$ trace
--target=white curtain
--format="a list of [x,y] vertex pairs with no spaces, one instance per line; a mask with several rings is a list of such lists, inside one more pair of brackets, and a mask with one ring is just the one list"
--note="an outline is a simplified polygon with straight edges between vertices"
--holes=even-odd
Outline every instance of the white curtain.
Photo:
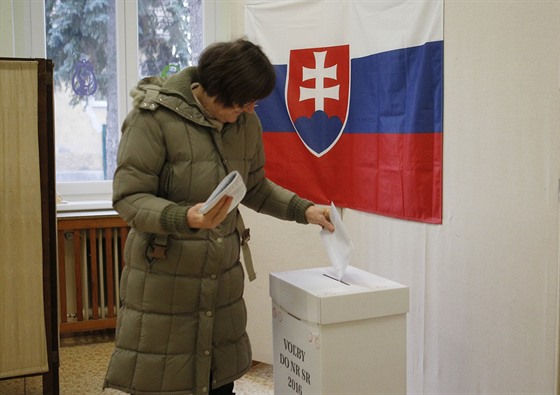
[[38,93],[37,74],[37,61],[0,61],[0,257],[0,378],[45,372],[48,368],[44,314],[43,291],[41,211],[41,198],[39,164],[37,97]]

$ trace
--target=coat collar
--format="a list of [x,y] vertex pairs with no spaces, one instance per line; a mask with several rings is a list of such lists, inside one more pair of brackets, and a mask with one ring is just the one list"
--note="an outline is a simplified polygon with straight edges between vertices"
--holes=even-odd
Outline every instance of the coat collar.
[[[166,79],[159,77],[146,77],[139,82],[136,88],[132,90],[131,95],[133,98],[133,105],[138,108],[155,111],[159,106],[163,106],[175,112],[179,115],[196,123],[214,128],[215,127],[204,115],[198,107],[191,86],[195,82],[199,82],[198,71],[198,67],[188,67],[173,75]],[[237,122],[245,123],[245,115],[241,115]]]

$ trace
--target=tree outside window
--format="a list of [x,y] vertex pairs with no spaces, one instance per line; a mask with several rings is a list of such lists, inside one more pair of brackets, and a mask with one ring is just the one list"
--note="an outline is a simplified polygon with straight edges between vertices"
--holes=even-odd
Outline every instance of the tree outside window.
[[[55,67],[55,113],[57,181],[112,180],[116,164],[116,155],[120,134],[118,107],[119,94],[128,96],[128,92],[117,92],[117,79],[126,77],[117,73],[117,24],[124,22],[116,19],[116,0],[45,0],[47,57],[53,60]],[[126,61],[138,62],[139,78],[150,75],[168,75],[195,63],[202,48],[202,23],[201,0],[137,0],[138,51],[136,59]]]

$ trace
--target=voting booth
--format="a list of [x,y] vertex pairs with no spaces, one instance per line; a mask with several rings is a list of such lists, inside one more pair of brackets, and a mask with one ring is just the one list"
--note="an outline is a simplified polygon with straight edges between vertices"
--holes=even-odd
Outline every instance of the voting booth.
[[333,274],[332,268],[318,268],[270,273],[270,295],[272,299],[273,333],[273,357],[274,391],[275,395],[288,394],[406,394],[406,316],[409,306],[408,287],[354,267],[348,266],[340,282]]

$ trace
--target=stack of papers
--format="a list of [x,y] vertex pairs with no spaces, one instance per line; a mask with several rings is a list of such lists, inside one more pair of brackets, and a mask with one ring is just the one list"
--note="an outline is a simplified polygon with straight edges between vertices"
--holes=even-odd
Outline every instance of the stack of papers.
[[203,206],[199,210],[200,213],[204,214],[211,210],[224,196],[231,196],[233,199],[229,208],[228,213],[238,206],[238,205],[245,195],[246,191],[246,187],[240,174],[238,171],[232,171],[224,178],[212,193]]

